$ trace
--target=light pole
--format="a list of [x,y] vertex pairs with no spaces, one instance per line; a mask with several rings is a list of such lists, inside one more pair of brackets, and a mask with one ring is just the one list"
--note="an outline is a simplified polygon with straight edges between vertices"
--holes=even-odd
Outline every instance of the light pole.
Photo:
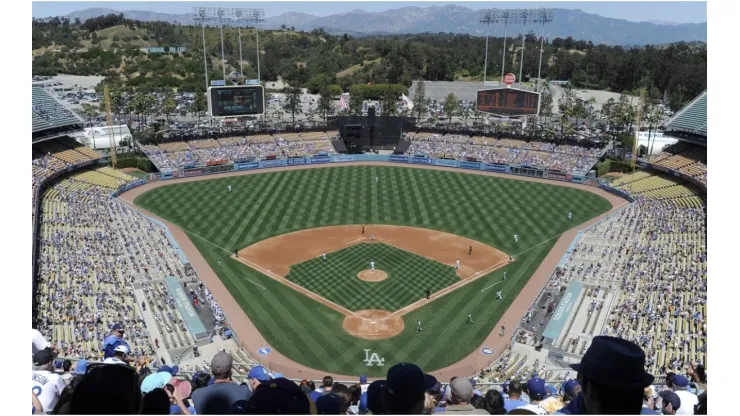
[[532,13],[536,10],[530,9],[522,9],[518,11],[519,19],[523,24],[522,43],[522,47],[520,63],[519,85],[521,88],[522,82],[523,71],[524,59],[524,54],[526,34],[526,27],[527,21],[532,19],[531,18],[535,15]]
[[482,9],[482,14],[480,22],[486,24],[486,41],[485,46],[484,77],[483,81],[486,82],[487,68],[488,57],[488,53],[489,33],[490,23],[495,22],[495,11],[490,9]]
[[541,73],[542,60],[543,54],[543,50],[545,34],[545,25],[552,22],[554,14],[552,9],[546,9],[542,8],[536,11],[536,16],[533,22],[542,24],[542,32],[540,50],[539,64],[537,82],[536,87],[536,91],[540,91]]

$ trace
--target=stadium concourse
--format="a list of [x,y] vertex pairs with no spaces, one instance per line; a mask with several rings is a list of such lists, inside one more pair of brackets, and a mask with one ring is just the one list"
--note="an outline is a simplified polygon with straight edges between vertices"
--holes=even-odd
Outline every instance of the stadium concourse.
[[[580,233],[562,266],[557,269],[528,314],[524,316],[510,349],[479,374],[460,374],[449,380],[438,380],[411,363],[389,363],[386,379],[370,383],[358,373],[357,380],[290,381],[262,366],[236,341],[217,302],[173,244],[167,229],[115,199],[116,193],[139,183],[137,179],[104,165],[104,157],[64,135],[76,123],[53,98],[37,93],[44,110],[38,110],[34,91],[34,119],[43,118],[45,124],[34,129],[33,161],[33,209],[35,242],[33,360],[32,386],[43,413],[100,413],[113,408],[119,413],[208,414],[238,413],[275,414],[395,414],[428,413],[504,414],[515,409],[518,414],[652,413],[679,408],[679,414],[706,414],[706,243],[706,151],[693,142],[676,145],[646,162],[651,167],[602,186],[636,201]],[[220,160],[331,151],[323,134],[306,133],[302,135],[226,140],[202,140],[160,145],[145,150],[160,168]],[[543,164],[569,171],[589,170],[603,153],[599,150],[508,140],[487,144],[485,138],[420,136],[411,138],[418,150],[462,158],[494,148],[485,155]],[[703,191],[687,179],[678,180],[652,169],[653,165],[705,184]],[[556,312],[567,297],[577,306],[570,315]],[[553,322],[562,329],[552,336],[547,330]]]

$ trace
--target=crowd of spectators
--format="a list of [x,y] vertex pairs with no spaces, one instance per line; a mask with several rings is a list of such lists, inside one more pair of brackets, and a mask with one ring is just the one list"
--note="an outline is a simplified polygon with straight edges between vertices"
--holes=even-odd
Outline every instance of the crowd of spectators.
[[573,172],[587,173],[604,153],[604,149],[591,149],[575,146],[533,141],[527,142],[519,140],[472,137],[460,135],[415,134],[406,136],[411,142],[407,154],[425,154],[435,157],[457,159],[473,158],[478,161],[511,165],[524,165],[543,169]]

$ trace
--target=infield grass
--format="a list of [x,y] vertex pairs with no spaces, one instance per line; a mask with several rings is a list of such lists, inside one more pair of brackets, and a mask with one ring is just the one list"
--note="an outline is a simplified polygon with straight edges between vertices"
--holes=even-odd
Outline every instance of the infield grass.
[[[416,363],[427,372],[455,363],[471,353],[494,328],[496,323],[563,232],[609,210],[611,206],[606,199],[582,190],[553,185],[445,171],[379,166],[342,166],[313,169],[269,172],[260,174],[172,184],[149,191],[135,199],[137,204],[177,225],[190,234],[192,241],[272,347],[297,362],[313,368],[338,373],[384,376],[390,364],[404,361]],[[309,228],[336,225],[373,223],[411,226],[439,230],[474,239],[514,255],[517,261],[433,301],[403,317],[405,324],[404,332],[390,339],[373,341],[354,338],[342,330],[343,315],[232,259],[233,251],[273,236]],[[386,359],[386,367],[366,367],[364,361],[366,347]],[[415,327],[416,320],[422,320],[424,331],[417,334]],[[472,311],[475,324],[466,324],[467,314]],[[504,300],[494,300],[497,290],[503,291]],[[495,283],[495,290],[480,291]],[[567,213],[572,211],[573,219],[568,221]],[[500,280],[506,270],[507,281]],[[519,242],[514,241],[513,234],[518,234]]]

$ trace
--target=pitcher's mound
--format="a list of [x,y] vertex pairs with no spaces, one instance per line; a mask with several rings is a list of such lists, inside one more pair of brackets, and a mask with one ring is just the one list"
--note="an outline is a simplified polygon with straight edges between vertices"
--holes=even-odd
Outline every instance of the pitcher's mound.
[[358,273],[359,279],[364,281],[371,282],[379,282],[388,278],[387,273],[378,269],[373,270],[364,270]]
[[383,310],[361,310],[352,315],[346,317],[343,322],[343,328],[351,335],[362,339],[375,340],[390,338],[397,335],[403,331],[404,327],[404,322],[402,318],[398,316],[387,317],[391,313]]

